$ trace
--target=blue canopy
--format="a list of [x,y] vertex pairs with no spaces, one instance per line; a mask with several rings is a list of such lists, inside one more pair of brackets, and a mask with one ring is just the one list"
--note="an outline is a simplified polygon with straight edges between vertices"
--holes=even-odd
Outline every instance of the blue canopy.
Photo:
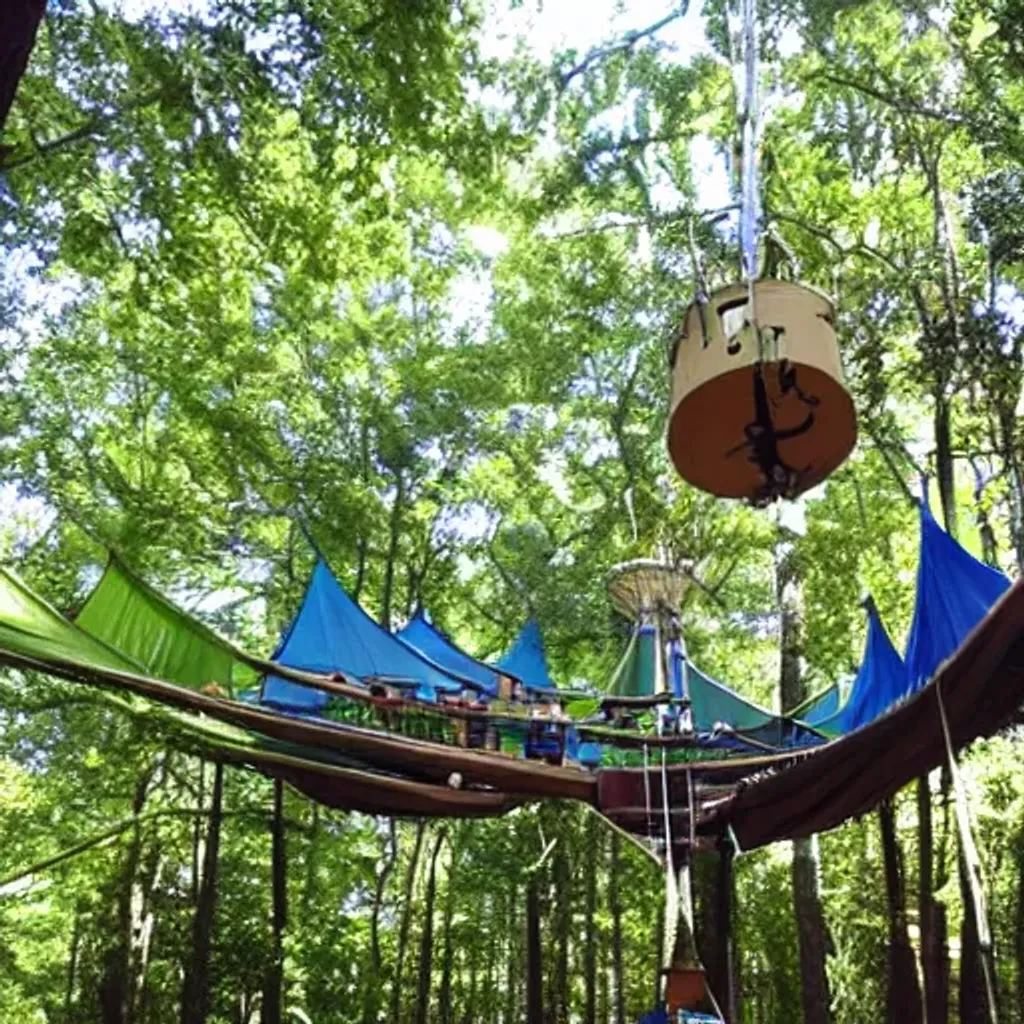
[[395,634],[402,642],[423,654],[436,664],[469,680],[485,693],[494,694],[498,692],[499,674],[496,669],[464,652],[439,631],[420,609],[409,623]]
[[557,688],[548,671],[542,635],[538,622],[531,618],[525,625],[511,647],[496,663],[497,668],[521,680],[527,689],[546,690],[553,690]]
[[939,526],[924,503],[920,507],[921,533],[914,613],[907,644],[906,661],[899,657],[872,602],[868,603],[869,624],[864,657],[845,705],[838,713],[817,723],[820,729],[830,735],[846,734],[874,721],[900,700],[927,684],[937,669],[958,647],[1009,586],[1006,576],[974,558]]
[[[435,699],[438,692],[459,692],[464,684],[416,653],[373,620],[345,591],[322,560],[318,560],[300,609],[273,657],[284,666],[322,673],[342,671],[366,681],[377,678],[414,688],[417,695],[425,699]],[[269,675],[264,684],[262,699],[264,703],[295,710],[316,711],[324,707],[328,699],[327,693]]]
[[1009,580],[999,571],[979,561],[963,548],[939,526],[924,503],[921,508],[921,536],[915,607],[907,644],[905,659],[911,691],[919,689],[930,680],[942,662],[954,653],[974,627],[979,623],[1010,585]]
[[870,723],[907,695],[910,689],[906,666],[891,641],[873,601],[867,601],[868,629],[863,659],[846,702],[841,709],[831,716],[816,723],[819,729],[829,735],[843,735]]

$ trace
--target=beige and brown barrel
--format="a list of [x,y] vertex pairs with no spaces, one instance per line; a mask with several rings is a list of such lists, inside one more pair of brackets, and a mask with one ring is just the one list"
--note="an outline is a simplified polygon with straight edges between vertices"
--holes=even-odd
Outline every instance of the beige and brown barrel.
[[[672,401],[667,441],[671,458],[681,476],[694,486],[718,496],[758,501],[773,496],[793,497],[821,482],[845,460],[855,444],[857,429],[853,402],[844,385],[831,302],[821,293],[806,286],[774,280],[762,280],[755,283],[755,314],[761,340],[750,321],[747,284],[736,284],[714,293],[706,303],[690,305],[672,359]],[[755,454],[755,377],[759,362],[779,460],[792,471],[786,482],[768,480]]]

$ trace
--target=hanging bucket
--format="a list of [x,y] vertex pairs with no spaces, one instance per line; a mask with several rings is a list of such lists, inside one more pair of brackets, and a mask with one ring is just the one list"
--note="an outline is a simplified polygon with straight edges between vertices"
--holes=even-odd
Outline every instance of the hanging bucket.
[[706,998],[706,989],[705,972],[701,966],[693,964],[674,964],[667,972],[665,988],[665,1004],[672,1014],[680,1010],[695,1010],[702,1006]]
[[762,280],[755,283],[756,333],[750,319],[747,284],[735,284],[688,308],[672,359],[672,402],[668,433],[669,454],[680,475],[692,485],[720,497],[743,498],[762,505],[778,497],[792,498],[820,483],[846,459],[856,441],[856,417],[852,400],[844,385],[831,302],[816,290],[789,282]]

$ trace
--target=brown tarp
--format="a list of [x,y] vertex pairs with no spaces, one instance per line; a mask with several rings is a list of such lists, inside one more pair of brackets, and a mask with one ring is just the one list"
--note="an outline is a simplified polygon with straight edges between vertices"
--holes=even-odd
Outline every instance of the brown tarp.
[[923,690],[907,702],[866,727],[815,750],[813,754],[787,770],[742,784],[730,806],[721,808],[714,818],[720,830],[730,825],[742,849],[748,850],[778,841],[828,830],[866,813],[914,779],[941,765],[947,757],[938,704],[940,692],[955,749],[961,748],[976,738],[991,735],[1010,722],[1024,701],[1024,580],[1017,581]]
[[593,804],[597,793],[594,775],[580,768],[552,766],[539,761],[520,759],[501,753],[475,751],[354,726],[314,722],[215,697],[174,684],[136,674],[54,657],[34,659],[0,649],[0,661],[13,667],[40,671],[75,681],[112,687],[187,711],[203,713],[210,718],[244,728],[261,736],[307,746],[313,754],[318,748],[350,757],[368,767],[404,774],[423,781],[446,783],[451,773],[460,773],[466,786],[475,784],[494,787],[519,797],[545,797],[580,800]]
[[[731,828],[743,850],[829,829],[866,812],[914,778],[942,764],[946,753],[938,710],[940,692],[956,749],[1005,726],[1024,702],[1024,582],[1018,580],[919,694],[871,725],[827,745],[800,752],[673,765],[665,769],[673,839],[688,837],[691,793],[695,810],[694,835],[718,835]],[[228,744],[222,755],[284,779],[329,806],[383,813],[453,816],[500,814],[525,798],[562,797],[588,801],[635,835],[660,833],[664,799],[658,755],[652,751],[652,771],[616,769],[589,772],[387,734],[360,727],[317,724],[211,696],[95,661],[63,657],[45,646],[29,654],[12,643],[0,649],[0,663],[120,689],[244,728],[257,735],[307,748],[309,759]],[[302,673],[288,673],[343,693],[356,688]],[[454,771],[462,775],[461,789],[444,785]]]
[[523,802],[506,794],[493,791],[461,790],[330,765],[293,764],[289,758],[263,752],[218,750],[215,755],[218,760],[247,765],[272,778],[280,778],[316,802],[335,809],[401,816],[454,818],[500,816]]

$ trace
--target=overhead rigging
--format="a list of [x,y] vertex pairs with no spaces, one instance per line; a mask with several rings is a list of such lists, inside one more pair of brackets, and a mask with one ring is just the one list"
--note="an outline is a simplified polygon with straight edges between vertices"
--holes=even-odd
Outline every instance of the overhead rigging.
[[671,358],[672,394],[668,433],[668,449],[679,474],[694,486],[720,497],[745,499],[757,505],[795,497],[824,480],[846,459],[856,441],[856,416],[852,400],[844,385],[832,303],[824,294],[798,283],[758,278],[761,223],[758,148],[760,125],[756,0],[742,0],[743,85],[738,114],[742,143],[741,189],[739,238],[742,280],[706,296],[701,288],[685,314]]

